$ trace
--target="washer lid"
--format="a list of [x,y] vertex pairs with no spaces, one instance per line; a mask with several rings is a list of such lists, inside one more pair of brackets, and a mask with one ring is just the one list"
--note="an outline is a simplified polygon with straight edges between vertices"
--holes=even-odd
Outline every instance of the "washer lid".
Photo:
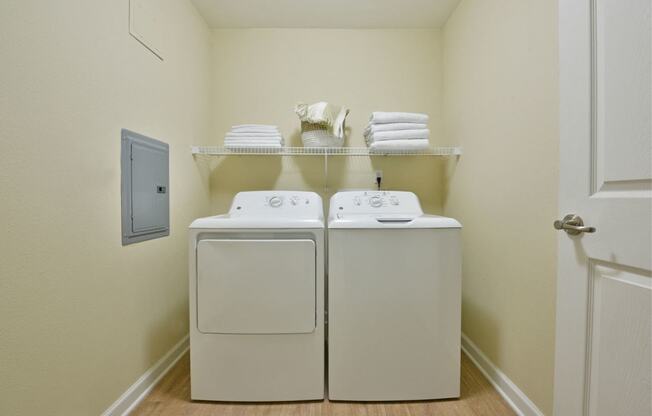
[[328,229],[387,229],[391,228],[410,229],[428,228],[431,229],[462,228],[461,224],[456,219],[445,217],[425,214],[418,216],[396,215],[347,214],[336,214],[335,218],[329,218]]
[[235,196],[228,214],[196,219],[189,228],[198,229],[218,228],[216,229],[257,228],[324,228],[323,209],[321,197],[313,192],[289,191],[253,191],[249,192],[240,192]]
[[413,192],[390,191],[348,191],[336,193],[331,199],[328,226],[333,229],[344,228],[461,228],[461,224],[455,219],[439,216],[424,214],[417,197]]

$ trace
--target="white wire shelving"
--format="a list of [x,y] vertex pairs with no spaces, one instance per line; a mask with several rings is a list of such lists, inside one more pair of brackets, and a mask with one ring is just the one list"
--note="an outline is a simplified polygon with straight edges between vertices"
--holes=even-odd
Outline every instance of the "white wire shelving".
[[323,148],[297,147],[269,148],[243,148],[239,149],[214,146],[192,146],[192,155],[216,156],[245,155],[259,156],[263,155],[276,156],[382,156],[458,156],[462,154],[461,148],[457,147],[432,147],[422,150],[403,150],[381,151],[372,151],[367,147],[329,147]]
[[322,148],[310,147],[289,147],[275,148],[271,147],[251,148],[229,148],[218,146],[192,146],[191,150],[193,155],[201,158],[206,157],[211,159],[215,157],[234,156],[315,156],[323,158],[324,180],[324,192],[328,192],[328,161],[329,157],[348,156],[366,156],[370,157],[387,156],[420,156],[459,157],[462,153],[461,147],[432,147],[422,150],[392,150],[391,152],[383,151],[372,151],[367,147],[326,147]]

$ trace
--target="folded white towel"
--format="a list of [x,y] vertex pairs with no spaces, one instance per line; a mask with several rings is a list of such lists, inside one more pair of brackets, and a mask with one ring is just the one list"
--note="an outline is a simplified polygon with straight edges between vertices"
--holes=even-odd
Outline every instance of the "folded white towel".
[[417,130],[406,130],[386,131],[382,131],[370,134],[365,137],[368,142],[374,142],[390,140],[396,140],[403,139],[408,140],[425,139],[429,139],[429,129],[419,129]]
[[278,140],[272,141],[257,141],[243,140],[239,140],[237,141],[225,141],[224,144],[225,146],[232,145],[259,145],[264,146],[269,145],[282,144],[284,143]]
[[281,134],[279,130],[277,129],[255,128],[240,128],[236,129],[232,129],[227,133],[246,133],[263,134],[267,133],[268,134]]
[[236,135],[281,135],[281,133],[277,130],[269,130],[247,129],[238,129],[236,130],[232,130],[228,132],[227,133],[227,134]]
[[425,139],[420,139],[416,140],[391,140],[375,142],[371,143],[370,148],[370,152],[383,153],[392,153],[394,152],[399,153],[403,151],[414,151],[427,150],[429,147],[429,140]]
[[241,146],[254,147],[271,147],[282,146],[282,144],[277,142],[275,143],[256,143],[246,142],[242,142],[240,143],[231,143],[225,144],[225,147]]
[[370,122],[375,124],[396,123],[427,123],[429,118],[427,114],[418,113],[396,112],[373,112],[370,118]]
[[279,143],[283,144],[285,139],[278,137],[261,138],[257,137],[244,137],[232,138],[224,137],[224,143],[227,144],[234,143],[232,144],[243,143],[259,143],[263,144],[268,143]]
[[262,148],[271,147],[282,147],[284,146],[280,143],[261,144],[259,143],[231,143],[233,144],[228,144],[224,146],[228,149],[232,148],[233,147],[258,147]]
[[242,129],[252,129],[250,128],[257,129],[279,130],[277,129],[279,128],[275,125],[253,124],[243,124],[239,125],[234,125],[230,128],[233,130]]
[[275,150],[279,150],[279,151],[283,149],[283,146],[279,144],[274,144],[276,145],[263,145],[265,146],[257,145],[231,145],[225,146],[227,149],[232,150],[252,150],[256,149]]
[[231,136],[226,136],[224,139],[225,143],[230,142],[234,142],[232,143],[244,141],[251,142],[277,142],[282,143],[284,140],[282,136],[276,135],[278,136],[263,136],[265,137],[257,136],[239,136],[235,137]]
[[426,129],[428,124],[422,123],[393,123],[379,124],[369,123],[364,130],[364,134],[366,135],[380,131],[410,130],[419,129]]
[[281,136],[279,132],[231,132],[233,131],[226,133],[225,137],[263,137],[261,138],[270,137],[279,137]]
[[280,140],[284,138],[280,135],[276,134],[277,135],[265,135],[249,134],[235,135],[227,134],[224,139],[235,140],[243,139],[248,140]]

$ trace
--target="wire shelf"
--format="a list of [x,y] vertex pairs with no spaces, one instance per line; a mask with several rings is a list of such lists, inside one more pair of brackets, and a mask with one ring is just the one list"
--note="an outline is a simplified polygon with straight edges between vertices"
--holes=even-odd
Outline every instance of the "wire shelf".
[[284,147],[280,148],[268,147],[235,149],[216,146],[192,146],[192,155],[220,156],[239,155],[265,155],[288,156],[452,156],[461,155],[461,148],[457,147],[432,147],[422,150],[403,150],[381,151],[372,151],[367,147],[328,147],[322,148],[312,147]]

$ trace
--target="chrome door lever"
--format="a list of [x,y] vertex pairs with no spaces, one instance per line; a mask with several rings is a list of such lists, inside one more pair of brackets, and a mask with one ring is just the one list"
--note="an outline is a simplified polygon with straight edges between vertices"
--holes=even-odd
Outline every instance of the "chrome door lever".
[[572,235],[578,235],[582,233],[594,233],[597,228],[589,226],[584,226],[584,223],[581,217],[575,214],[568,214],[561,220],[556,220],[553,225],[555,229],[560,230],[564,230],[567,234]]

